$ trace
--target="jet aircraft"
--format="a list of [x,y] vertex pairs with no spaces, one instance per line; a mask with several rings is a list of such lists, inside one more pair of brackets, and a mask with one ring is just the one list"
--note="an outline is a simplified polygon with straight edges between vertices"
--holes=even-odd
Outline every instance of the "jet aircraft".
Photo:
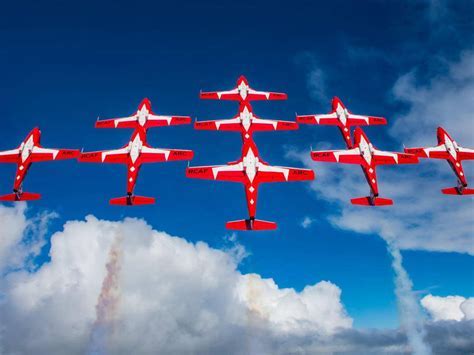
[[413,164],[418,163],[418,159],[415,155],[402,153],[381,151],[374,147],[360,127],[357,127],[354,134],[354,148],[345,150],[311,151],[311,158],[315,161],[343,163],[344,164],[356,164],[361,166],[371,191],[370,196],[351,199],[351,203],[357,205],[374,206],[393,205],[393,200],[379,197],[379,193],[376,172],[376,167],[380,165],[405,164]]
[[458,180],[458,186],[450,188],[446,188],[441,190],[443,194],[458,195],[470,195],[474,194],[474,189],[470,188],[467,188],[468,184],[464,172],[462,164],[463,160],[474,160],[474,149],[464,148],[459,145],[442,127],[438,127],[437,134],[438,145],[436,147],[424,148],[405,148],[405,152],[408,153],[414,154],[420,158],[424,158],[443,159],[447,161],[456,175]]
[[17,168],[13,188],[13,193],[8,195],[0,196],[0,201],[23,201],[40,199],[41,195],[37,193],[23,192],[23,182],[32,164],[38,162],[57,160],[74,159],[79,156],[80,151],[72,149],[52,149],[42,147],[40,143],[41,136],[41,132],[39,128],[34,128],[28,135],[18,148],[0,152],[0,163],[12,163],[17,164]]
[[354,126],[379,125],[384,125],[387,123],[386,119],[382,117],[359,115],[354,114],[349,111],[338,97],[334,97],[332,100],[332,108],[331,112],[327,114],[305,115],[297,115],[296,120],[299,123],[317,125],[330,125],[337,126],[341,132],[347,147],[349,149],[353,148],[353,144],[351,136],[351,127]]

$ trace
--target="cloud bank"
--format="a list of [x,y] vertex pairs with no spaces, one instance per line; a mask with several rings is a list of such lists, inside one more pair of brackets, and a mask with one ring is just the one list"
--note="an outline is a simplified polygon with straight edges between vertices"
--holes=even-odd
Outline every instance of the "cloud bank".
[[[51,236],[50,262],[33,269],[26,267],[11,270],[0,279],[0,348],[4,354],[82,354],[99,350],[103,353],[124,354],[208,354],[213,353],[244,354],[406,354],[410,352],[406,336],[399,330],[362,330],[352,328],[352,321],[341,302],[341,289],[329,281],[321,281],[307,286],[301,291],[280,288],[272,279],[265,279],[257,274],[242,274],[237,269],[237,262],[246,255],[239,245],[222,250],[213,249],[203,242],[192,244],[183,239],[154,230],[142,220],[130,219],[114,222],[101,220],[89,215],[84,221],[68,221],[63,230]],[[474,350],[474,345],[469,335],[474,329],[473,322],[464,320],[457,323],[456,333],[442,343],[438,335],[453,327],[442,322],[434,322],[427,327],[427,337],[435,349]],[[2,226],[6,221],[21,227],[15,232],[21,245],[29,234],[27,225],[32,221],[25,216],[25,206],[10,208],[2,207]],[[5,244],[10,250],[14,245],[4,243],[0,252],[5,255]]]

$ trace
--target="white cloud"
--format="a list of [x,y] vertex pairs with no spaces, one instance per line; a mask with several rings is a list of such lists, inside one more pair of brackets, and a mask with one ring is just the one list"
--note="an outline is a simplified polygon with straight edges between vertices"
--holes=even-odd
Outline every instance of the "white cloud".
[[442,297],[429,294],[424,297],[421,301],[422,306],[426,309],[430,316],[434,321],[449,320],[453,320],[457,321],[474,319],[474,298],[467,298],[460,296],[450,296]]
[[461,53],[459,61],[450,63],[445,61],[446,70],[444,74],[436,74],[427,82],[419,83],[420,80],[415,69],[403,75],[398,79],[393,88],[394,99],[404,102],[409,105],[408,112],[396,118],[390,131],[393,136],[409,145],[428,145],[433,146],[437,144],[436,135],[436,127],[443,126],[461,146],[472,147],[474,143],[474,128],[472,112],[474,111],[474,54],[472,50]]
[[302,228],[307,229],[316,221],[314,219],[308,216],[305,216],[303,220],[302,220],[300,224]]
[[[91,345],[91,330],[95,329],[95,335],[104,337],[101,344],[116,354],[128,353],[143,354],[159,352],[163,354],[182,353],[220,353],[245,346],[251,352],[280,353],[272,347],[279,338],[316,336],[327,338],[338,330],[351,327],[353,321],[346,313],[340,300],[341,290],[335,285],[325,280],[300,291],[279,288],[272,279],[263,279],[257,274],[243,275],[236,270],[236,258],[231,254],[211,248],[202,242],[194,244],[162,232],[155,231],[143,221],[132,219],[116,222],[103,221],[90,216],[84,221],[71,221],[66,223],[63,231],[54,234],[51,239],[50,261],[35,271],[17,271],[0,280],[3,297],[0,307],[4,328],[3,345],[6,353],[73,354],[99,348]],[[121,256],[113,268],[118,275],[111,275],[110,250],[119,237]],[[107,302],[104,286],[107,279],[118,282],[112,287],[115,298],[111,299],[116,306],[103,307]],[[108,314],[97,319],[99,308]],[[21,221],[25,218],[20,212],[16,218]],[[98,322],[102,326],[98,330],[92,326]],[[17,334],[22,334],[22,341],[18,339]],[[233,353],[250,353],[236,350]]]
[[[399,166],[381,167],[377,170],[381,196],[392,198],[396,205],[385,208],[364,208],[350,205],[349,198],[368,195],[368,188],[363,175],[357,167],[312,162],[308,152],[293,151],[288,152],[289,157],[299,160],[315,170],[318,178],[310,185],[319,197],[336,203],[340,208],[328,214],[328,220],[337,227],[362,233],[377,234],[385,238],[397,239],[398,246],[402,249],[408,249],[467,253],[474,255],[472,212],[474,208],[474,198],[467,196],[447,196],[440,193],[441,188],[456,186],[456,178],[446,162],[437,160],[422,160],[418,166]],[[403,142],[408,146],[436,145],[436,127],[441,124],[465,147],[474,147],[474,128],[472,114],[474,107],[474,52],[464,52],[458,61],[453,63],[445,62],[445,74],[438,74],[426,84],[419,84],[416,70],[411,71],[400,78],[393,87],[394,98],[408,104],[407,112],[395,118],[393,126],[390,130],[391,135],[400,142],[400,151]],[[467,176],[474,178],[474,164],[466,160],[464,167]],[[327,143],[320,143],[318,149],[328,149]],[[373,141],[381,149],[385,149],[377,143]]]

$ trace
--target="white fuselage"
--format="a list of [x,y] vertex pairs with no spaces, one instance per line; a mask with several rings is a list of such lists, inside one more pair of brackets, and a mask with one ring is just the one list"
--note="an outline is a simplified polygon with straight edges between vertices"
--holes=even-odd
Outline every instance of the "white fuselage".
[[363,136],[362,136],[360,141],[359,146],[360,153],[363,158],[368,164],[369,165],[371,165],[373,152],[373,146],[372,144],[367,142]]
[[247,153],[242,162],[244,169],[245,172],[250,181],[253,182],[254,179],[258,170],[259,162],[259,158],[255,156],[255,155],[250,147]]
[[448,153],[456,160],[457,160],[457,155],[458,147],[456,142],[451,140],[446,134],[445,137],[445,142],[444,144]]
[[34,140],[33,135],[31,135],[26,142],[23,142],[20,147],[21,156],[22,162],[24,162],[28,159],[31,154],[34,147]]
[[140,126],[144,126],[146,123],[148,119],[149,112],[146,106],[144,104],[143,106],[137,113],[137,119]]
[[129,144],[128,149],[130,157],[134,164],[140,155],[143,145],[143,143],[141,139],[139,134],[137,134],[133,140]]
[[247,107],[244,107],[244,108],[242,112],[240,112],[240,117],[241,123],[245,130],[246,131],[248,131],[252,123],[253,118],[253,114],[249,111]]
[[336,114],[340,122],[345,126],[347,122],[347,118],[349,114],[347,109],[342,107],[339,103],[336,109]]
[[237,88],[242,99],[245,100],[248,94],[249,87],[242,81]]

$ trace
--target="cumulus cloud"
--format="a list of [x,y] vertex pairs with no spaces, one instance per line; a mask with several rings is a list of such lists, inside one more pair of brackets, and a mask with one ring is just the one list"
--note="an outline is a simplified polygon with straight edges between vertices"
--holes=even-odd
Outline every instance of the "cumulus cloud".
[[426,309],[430,316],[434,321],[447,320],[453,320],[457,321],[474,319],[474,298],[467,298],[460,296],[450,296],[442,297],[429,294],[424,297],[421,301],[422,306]]
[[[394,199],[395,205],[388,208],[366,209],[349,205],[349,198],[367,195],[368,189],[364,177],[356,167],[311,162],[308,152],[290,150],[288,156],[300,161],[317,172],[319,178],[310,184],[319,197],[337,204],[340,208],[327,215],[328,220],[337,227],[362,233],[377,234],[385,238],[396,238],[400,249],[408,249],[467,253],[474,255],[472,216],[474,201],[470,196],[447,196],[440,193],[441,188],[456,186],[456,178],[446,162],[437,160],[422,160],[418,166],[401,166],[379,167],[378,172],[381,195]],[[394,117],[390,133],[395,140],[408,146],[436,146],[436,127],[440,125],[447,129],[460,144],[466,147],[474,147],[472,115],[474,107],[474,52],[466,51],[461,54],[459,60],[452,62],[445,61],[445,69],[436,74],[427,82],[423,80],[415,69],[401,76],[394,85],[392,93],[394,99],[406,104],[406,112]],[[474,165],[467,161],[464,165],[466,176],[474,176]],[[328,149],[328,144],[324,142],[314,149]]]
[[444,63],[445,68],[444,72],[434,74],[430,80],[426,81],[421,78],[418,70],[414,69],[403,75],[397,80],[393,88],[393,99],[406,103],[409,107],[407,112],[396,119],[390,132],[396,139],[402,137],[405,143],[411,145],[436,145],[436,127],[442,126],[462,145],[469,147],[474,146],[473,131],[473,121],[472,112],[474,112],[474,61],[474,51],[466,51],[461,53],[458,61]]
[[[361,330],[352,328],[352,321],[341,302],[341,290],[330,281],[322,281],[298,291],[290,288],[282,289],[271,279],[265,279],[257,274],[242,274],[237,269],[237,262],[243,258],[242,254],[229,251],[237,244],[235,233],[227,237],[230,246],[218,251],[201,242],[194,244],[178,237],[154,230],[142,220],[133,219],[111,222],[89,216],[83,221],[68,221],[62,230],[51,237],[50,261],[37,268],[20,268],[0,277],[0,348],[4,354],[80,354],[97,350],[117,354],[206,354],[215,353],[240,354],[408,354],[407,337],[399,330]],[[471,352],[474,348],[470,333],[474,322],[462,321],[452,330],[453,325],[435,322],[427,327],[427,337],[437,353]],[[28,235],[28,225],[32,220],[24,216],[25,207],[14,207],[23,209],[18,211],[10,210],[0,222],[26,222],[16,232],[24,237]],[[448,329],[450,336],[442,338]]]
[[[142,220],[128,219],[118,222],[103,221],[90,216],[84,221],[71,221],[66,223],[63,231],[55,233],[51,238],[50,261],[35,271],[21,270],[10,273],[0,281],[4,299],[0,305],[4,328],[3,346],[6,353],[29,353],[44,354],[83,353],[90,348],[91,332],[98,321],[108,321],[103,343],[110,352],[118,354],[178,353],[278,353],[277,339],[317,337],[328,338],[341,329],[350,329],[352,322],[340,300],[341,290],[331,282],[321,281],[298,292],[293,289],[280,289],[272,279],[265,279],[255,274],[242,275],[238,270],[235,255],[211,248],[201,241],[195,244],[153,229]],[[104,293],[108,279],[117,283],[114,287],[114,317],[98,313],[98,307],[104,306]],[[121,234],[119,276],[110,279],[111,251],[117,248],[116,235]],[[17,219],[22,220],[26,217],[17,212]],[[100,312],[112,311],[106,306]],[[22,334],[22,341],[18,340],[17,334]],[[301,344],[291,344],[296,348]]]

